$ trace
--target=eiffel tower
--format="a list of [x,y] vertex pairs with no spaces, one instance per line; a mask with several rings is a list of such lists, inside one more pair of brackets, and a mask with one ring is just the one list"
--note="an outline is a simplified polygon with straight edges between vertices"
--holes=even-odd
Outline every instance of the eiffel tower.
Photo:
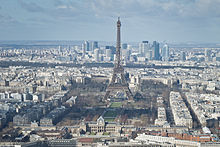
[[116,53],[116,57],[114,65],[113,73],[110,84],[108,85],[105,96],[104,97],[105,102],[109,97],[110,93],[114,91],[124,91],[126,94],[129,101],[133,101],[133,96],[130,90],[127,82],[126,81],[124,74],[124,69],[122,65],[121,64],[121,44],[120,31],[121,23],[119,18],[118,17],[117,26],[117,36]]

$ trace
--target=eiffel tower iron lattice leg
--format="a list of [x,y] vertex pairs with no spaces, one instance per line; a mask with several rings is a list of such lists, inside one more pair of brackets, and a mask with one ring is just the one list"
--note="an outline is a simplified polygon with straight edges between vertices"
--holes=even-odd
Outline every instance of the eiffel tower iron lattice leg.
[[112,79],[107,89],[104,99],[107,100],[111,92],[116,91],[124,91],[129,100],[133,100],[133,96],[125,79],[124,73],[118,73],[121,77],[121,83],[115,83],[116,81],[117,73],[113,73]]

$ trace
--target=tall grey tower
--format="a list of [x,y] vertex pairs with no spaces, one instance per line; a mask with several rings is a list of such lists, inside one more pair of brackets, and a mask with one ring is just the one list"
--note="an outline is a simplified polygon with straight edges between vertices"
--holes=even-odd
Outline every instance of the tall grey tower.
[[121,64],[121,40],[120,31],[121,23],[118,17],[117,26],[117,36],[116,53],[116,57],[114,65],[113,74],[109,85],[108,85],[104,99],[105,100],[107,100],[111,92],[116,91],[124,91],[126,94],[128,98],[128,100],[133,100],[133,96],[130,90],[127,82],[126,81],[124,74],[124,69],[122,65]]

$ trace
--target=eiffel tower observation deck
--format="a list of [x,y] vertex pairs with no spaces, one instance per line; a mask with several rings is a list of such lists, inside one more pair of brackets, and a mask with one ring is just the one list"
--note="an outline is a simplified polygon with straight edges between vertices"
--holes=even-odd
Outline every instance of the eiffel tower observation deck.
[[118,17],[117,26],[117,36],[116,53],[116,60],[115,58],[113,73],[110,83],[107,88],[106,93],[104,97],[104,100],[107,101],[111,93],[116,92],[117,92],[121,91],[125,93],[129,101],[133,101],[133,96],[130,89],[129,88],[128,84],[125,78],[124,71],[124,69],[122,65],[121,64],[121,40],[120,31],[121,23],[119,18]]

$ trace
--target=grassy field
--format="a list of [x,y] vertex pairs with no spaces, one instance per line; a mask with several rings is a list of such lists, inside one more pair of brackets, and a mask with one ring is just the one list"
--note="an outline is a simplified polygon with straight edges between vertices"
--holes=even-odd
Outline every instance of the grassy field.
[[104,120],[108,122],[114,122],[115,119],[113,118],[105,118]]
[[110,108],[120,108],[122,105],[122,103],[120,102],[112,102],[110,106]]
[[106,111],[103,117],[104,117],[105,121],[109,122],[113,122],[117,116],[118,115],[117,111],[111,110],[107,110],[109,111]]
[[105,112],[104,117],[108,117],[106,118],[112,117],[116,117],[117,116],[117,112],[116,111],[108,110],[109,111]]

